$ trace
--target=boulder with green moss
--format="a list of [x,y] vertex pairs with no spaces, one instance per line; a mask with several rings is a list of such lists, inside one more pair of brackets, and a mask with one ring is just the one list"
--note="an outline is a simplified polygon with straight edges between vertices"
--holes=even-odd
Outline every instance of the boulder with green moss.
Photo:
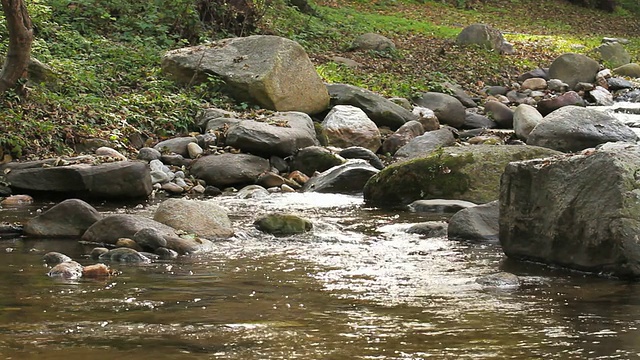
[[398,207],[420,199],[454,199],[470,201],[476,203],[485,203],[499,199],[500,177],[509,162],[553,156],[561,153],[554,150],[534,146],[516,145],[497,146],[493,145],[474,145],[474,146],[442,148],[422,157],[400,162],[387,167],[370,179],[364,187],[364,198],[369,205],[384,207]]
[[270,214],[257,219],[254,223],[257,229],[263,232],[275,235],[283,236],[299,234],[307,232],[311,230],[313,226],[311,222],[308,220],[293,214]]

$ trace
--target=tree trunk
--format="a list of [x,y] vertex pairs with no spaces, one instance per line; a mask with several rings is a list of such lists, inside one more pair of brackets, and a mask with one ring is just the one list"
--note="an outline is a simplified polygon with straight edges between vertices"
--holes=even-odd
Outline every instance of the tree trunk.
[[20,79],[26,77],[27,68],[30,57],[31,46],[33,38],[33,32],[32,23],[23,0],[1,0],[3,10],[5,17],[9,35],[9,45],[3,68],[0,74],[0,93],[15,87]]

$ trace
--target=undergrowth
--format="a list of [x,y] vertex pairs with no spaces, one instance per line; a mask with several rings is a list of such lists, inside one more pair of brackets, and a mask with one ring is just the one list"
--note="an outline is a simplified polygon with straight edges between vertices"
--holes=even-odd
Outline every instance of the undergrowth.
[[[55,80],[40,84],[28,83],[26,97],[10,92],[0,95],[0,160],[77,154],[82,143],[91,138],[105,139],[110,145],[124,152],[131,151],[141,142],[152,143],[160,139],[195,131],[194,120],[201,108],[210,106],[241,110],[247,108],[247,104],[238,104],[220,92],[214,82],[193,86],[180,86],[166,79],[160,72],[161,57],[167,50],[232,36],[257,33],[280,35],[297,41],[307,50],[324,81],[350,83],[389,96],[409,97],[418,91],[441,90],[443,81],[455,81],[472,92],[485,84],[508,83],[515,74],[541,66],[548,66],[551,58],[567,51],[586,52],[597,44],[602,36],[626,35],[632,42],[626,47],[637,61],[640,54],[640,36],[635,29],[613,33],[602,30],[593,19],[610,22],[635,16],[632,10],[625,8],[610,14],[565,5],[562,11],[575,11],[588,28],[579,29],[556,17],[506,16],[505,7],[513,14],[530,12],[525,1],[483,1],[475,8],[465,9],[438,1],[385,0],[379,1],[310,1],[318,15],[303,14],[281,0],[243,1],[251,8],[243,9],[224,7],[233,2],[218,0],[158,0],[143,2],[116,0],[32,0],[27,3],[36,34],[31,55],[51,68]],[[517,55],[507,57],[479,49],[460,49],[452,41],[463,26],[474,22],[487,22],[506,32],[506,38],[515,44]],[[399,49],[389,52],[354,52],[349,49],[354,37],[365,32],[378,32],[393,39]],[[349,57],[361,63],[362,67],[350,68],[333,61],[334,56]],[[555,12],[558,5],[552,0],[540,0],[535,3],[544,13]],[[3,19],[0,21],[0,54],[5,53],[8,39]],[[237,16],[244,10],[248,16]]]

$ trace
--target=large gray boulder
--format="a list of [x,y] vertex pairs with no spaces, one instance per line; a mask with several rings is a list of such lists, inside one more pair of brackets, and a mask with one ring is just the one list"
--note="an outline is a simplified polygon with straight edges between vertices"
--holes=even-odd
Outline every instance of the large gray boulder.
[[276,113],[260,121],[252,120],[244,120],[230,126],[226,134],[226,138],[225,145],[240,149],[245,152],[263,156],[269,156],[274,155],[282,157],[286,157],[294,154],[298,149],[318,144],[312,119],[307,114],[300,112],[283,112],[281,113]]
[[96,160],[90,157],[79,158],[66,160],[38,161],[22,163],[10,163],[2,167],[6,180],[16,192],[27,192],[38,191],[72,197],[87,197],[103,199],[145,198],[151,194],[152,190],[150,171],[146,163],[137,161],[123,161],[97,164],[85,163]]
[[637,170],[640,166],[640,150],[637,145],[619,144],[605,149],[579,155],[541,160],[514,162],[507,166],[503,176],[500,197],[500,241],[506,255],[512,258],[530,260],[601,274],[611,274],[623,277],[640,278],[640,243],[637,238],[640,231],[640,186],[637,180]]
[[447,199],[464,200],[479,204],[497,200],[499,195],[500,177],[507,163],[519,160],[546,157],[560,153],[556,151],[535,146],[519,145],[498,146],[492,145],[475,145],[460,147],[448,147],[437,150],[425,156],[396,163],[386,167],[367,182],[364,188],[364,199],[369,205],[384,207],[397,207],[421,199]]
[[456,140],[450,127],[443,127],[442,129],[427,132],[410,140],[396,151],[394,156],[399,159],[414,158],[426,155],[439,148],[455,145]]
[[368,117],[364,111],[359,108],[349,105],[336,105],[327,115],[321,124],[321,131],[322,135],[327,141],[327,145],[343,148],[347,148],[353,146],[360,146],[375,152],[381,147],[381,136],[380,131],[374,122]]
[[234,233],[230,220],[225,209],[210,201],[205,201],[182,199],[167,199],[159,205],[154,214],[154,220],[169,226],[175,229],[207,238],[226,238],[231,237]]
[[193,163],[190,169],[191,174],[197,178],[204,180],[207,184],[221,188],[238,185],[254,184],[261,174],[270,170],[269,160],[254,155],[225,153],[226,154],[204,156],[200,158]]
[[433,110],[440,123],[451,126],[455,128],[461,128],[465,122],[465,115],[466,117],[465,106],[460,101],[451,95],[434,92],[424,92],[420,96],[413,98],[414,103],[419,106]]
[[620,141],[633,142],[637,141],[638,137],[632,129],[608,113],[593,109],[574,106],[565,106],[544,117],[542,121],[532,130],[527,139],[527,144],[539,146],[566,152],[574,152],[599,145],[603,143]]
[[363,160],[356,159],[347,161],[346,163],[332,168],[318,175],[311,178],[304,186],[302,190],[306,192],[335,193],[343,193],[348,194],[357,193],[361,193],[366,182],[374,175],[380,171]]
[[413,114],[412,112],[393,102],[371,91],[347,84],[328,84],[327,86],[331,99],[331,107],[338,105],[351,105],[362,109],[368,116],[373,121],[379,126],[386,126],[395,131],[406,122],[419,119],[418,115]]
[[500,31],[491,27],[491,26],[484,24],[472,24],[463,29],[456,39],[456,43],[460,45],[477,45],[487,49],[495,51],[501,54],[513,54],[513,46],[507,42]]
[[155,237],[162,237],[162,239],[158,239],[162,244],[166,244],[166,248],[175,251],[179,254],[186,254],[206,251],[210,251],[214,246],[210,240],[199,238],[182,238],[178,236],[175,229],[149,218],[138,215],[124,214],[108,215],[92,225],[83,235],[81,239],[86,242],[102,244],[109,244],[114,245],[122,238],[134,239],[141,242],[140,245],[149,243],[147,236],[141,236],[141,231],[153,232]]
[[457,212],[449,219],[448,234],[449,239],[458,240],[485,241],[497,241],[499,234],[499,203],[497,200],[484,204],[467,208]]
[[67,199],[55,205],[43,213],[38,215],[26,222],[23,230],[25,235],[54,237],[59,236],[82,236],[89,227],[102,218],[102,216],[97,210],[87,203],[78,199]]
[[146,217],[138,215],[126,214],[117,214],[115,215],[109,215],[96,222],[86,230],[82,236],[82,240],[93,243],[115,245],[120,238],[126,238],[133,239],[135,234],[142,229],[154,229],[162,236],[177,236],[175,229],[171,227]]
[[609,68],[616,68],[630,63],[631,57],[623,45],[618,42],[612,42],[603,44],[596,48],[600,54],[602,60],[607,64]]
[[297,111],[312,114],[326,110],[329,104],[329,97],[325,86],[303,48],[296,42],[282,37],[263,35],[256,35],[246,37],[230,38],[207,44],[173,50],[166,53],[162,61],[162,70],[176,81],[184,83],[197,83],[205,81],[212,75],[220,78],[225,88],[238,100],[254,102],[267,109],[279,111]]
[[599,70],[599,66],[598,62],[582,54],[570,53],[565,53],[554,60],[549,69],[549,77],[553,79],[559,79],[568,84],[570,89],[574,89],[579,82],[592,83],[595,81],[595,76]]

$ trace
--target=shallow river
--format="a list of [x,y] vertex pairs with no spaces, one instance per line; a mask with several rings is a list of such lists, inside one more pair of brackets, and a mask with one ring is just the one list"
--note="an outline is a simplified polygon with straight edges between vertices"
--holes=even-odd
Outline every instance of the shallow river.
[[[383,212],[363,207],[361,197],[320,194],[279,194],[263,200],[239,200],[229,197],[212,199],[228,209],[238,233],[235,238],[218,243],[216,252],[143,266],[114,265],[122,274],[105,281],[60,282],[47,277],[41,256],[49,250],[61,251],[86,264],[92,262],[82,255],[88,250],[73,240],[2,239],[0,245],[0,359],[424,359],[515,359],[538,358],[565,359],[631,359],[640,357],[640,285],[506,260],[498,244],[453,242],[444,238],[426,239],[401,231],[407,224],[428,220],[416,214]],[[250,225],[257,216],[272,211],[290,211],[313,219],[315,230],[307,235],[282,239],[260,234]],[[518,289],[483,289],[474,280],[479,276],[505,270],[521,276],[524,284]],[[42,204],[27,210],[1,209],[0,218],[12,221],[26,217]],[[101,211],[133,211],[102,206]],[[155,207],[147,203],[141,211],[150,213]]]

